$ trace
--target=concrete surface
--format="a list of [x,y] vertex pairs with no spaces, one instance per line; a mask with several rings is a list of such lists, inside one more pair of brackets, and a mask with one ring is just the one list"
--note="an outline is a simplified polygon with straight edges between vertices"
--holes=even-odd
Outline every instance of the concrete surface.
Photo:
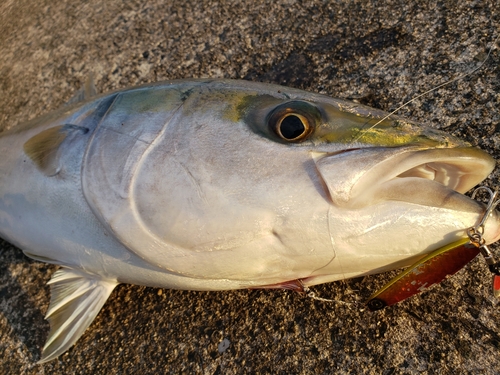
[[[477,66],[500,31],[498,1],[318,1],[141,1],[3,0],[0,4],[0,129],[7,128],[56,108],[71,97],[91,71],[95,73],[97,88],[102,91],[171,78],[210,77],[242,78],[273,82],[359,101],[388,111],[415,95]],[[345,306],[315,301],[288,291],[247,291],[208,293],[156,289],[125,285],[118,287],[92,325],[70,351],[51,363],[36,365],[49,326],[43,319],[49,300],[48,280],[55,267],[29,260],[7,242],[0,242],[0,374],[47,374],[249,374],[500,374],[499,306],[490,293],[490,277],[481,258],[473,262],[453,278],[419,297],[375,314]],[[400,112],[403,116],[459,135],[500,158],[499,112],[500,86],[498,42],[489,60],[477,74],[431,93]],[[315,291],[323,297],[348,301],[365,298],[392,275],[387,274],[315,287]],[[498,187],[498,169],[487,183]]]

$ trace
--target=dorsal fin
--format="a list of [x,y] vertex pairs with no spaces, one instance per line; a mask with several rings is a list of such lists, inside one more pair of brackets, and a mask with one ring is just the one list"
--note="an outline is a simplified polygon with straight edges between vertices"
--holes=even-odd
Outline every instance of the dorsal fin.
[[48,284],[51,288],[51,299],[49,308],[46,314],[46,318],[50,324],[50,331],[42,353],[39,363],[47,362],[55,358],[70,348],[84,332],[94,319],[118,283],[116,280],[105,279],[99,276],[64,267],[55,272]]
[[87,78],[83,86],[75,94],[65,105],[69,105],[88,100],[90,98],[97,95],[97,91],[94,82],[94,74],[91,72]]
[[34,163],[41,172],[48,176],[54,176],[59,172],[60,166],[58,158],[58,149],[70,133],[77,132],[84,134],[88,132],[88,128],[75,125],[67,124],[53,127],[45,130],[35,135],[26,142],[23,147],[25,153]]

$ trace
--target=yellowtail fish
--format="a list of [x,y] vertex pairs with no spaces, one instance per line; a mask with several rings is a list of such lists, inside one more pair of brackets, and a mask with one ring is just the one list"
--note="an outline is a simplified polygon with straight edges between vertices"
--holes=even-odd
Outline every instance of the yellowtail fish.
[[[21,248],[29,257],[61,266],[50,282],[52,297],[47,315],[51,328],[40,362],[50,361],[67,350],[88,327],[118,283],[193,290],[217,290],[276,287],[302,289],[325,282],[382,272],[411,264],[437,249],[467,239],[467,230],[481,222],[486,207],[463,194],[486,178],[496,164],[488,154],[450,135],[394,117],[383,119],[387,113],[358,104],[276,85],[228,80],[192,80],[160,83],[87,98],[51,114],[0,134],[0,236]],[[500,219],[494,211],[484,225],[483,239],[487,245],[500,239]]]

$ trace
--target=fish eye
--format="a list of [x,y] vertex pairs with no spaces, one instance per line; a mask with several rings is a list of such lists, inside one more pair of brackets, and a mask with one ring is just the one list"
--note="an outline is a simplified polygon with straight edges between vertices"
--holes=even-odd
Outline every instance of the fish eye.
[[315,121],[313,116],[306,111],[310,108],[303,108],[306,107],[312,107],[310,104],[302,102],[292,102],[278,107],[274,110],[269,118],[268,123],[271,129],[283,140],[289,142],[299,142],[304,140],[312,133]]
[[299,140],[305,137],[308,133],[310,126],[307,119],[299,114],[294,113],[290,113],[285,115],[281,118],[276,126],[276,130],[279,136],[285,140],[290,141],[294,141]]

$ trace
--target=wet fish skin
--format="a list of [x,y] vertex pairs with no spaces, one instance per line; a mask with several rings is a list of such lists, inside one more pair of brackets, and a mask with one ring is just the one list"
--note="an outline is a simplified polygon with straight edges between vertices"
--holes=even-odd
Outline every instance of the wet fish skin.
[[[89,325],[117,283],[201,290],[217,290],[267,286],[299,279],[307,286],[386,270],[409,264],[424,254],[464,236],[467,228],[478,222],[484,207],[461,194],[487,177],[495,163],[487,154],[450,135],[403,120],[386,120],[369,130],[374,118],[383,118],[385,113],[358,104],[279,86],[231,80],[194,80],[156,84],[95,97],[0,134],[0,235],[21,248],[31,257],[64,266],[53,278],[51,306],[47,315],[52,327],[41,361],[51,360],[71,346]],[[276,123],[291,114],[310,125],[305,139],[289,141],[277,132]],[[493,243],[500,235],[499,221],[496,216],[488,221],[484,238]]]

